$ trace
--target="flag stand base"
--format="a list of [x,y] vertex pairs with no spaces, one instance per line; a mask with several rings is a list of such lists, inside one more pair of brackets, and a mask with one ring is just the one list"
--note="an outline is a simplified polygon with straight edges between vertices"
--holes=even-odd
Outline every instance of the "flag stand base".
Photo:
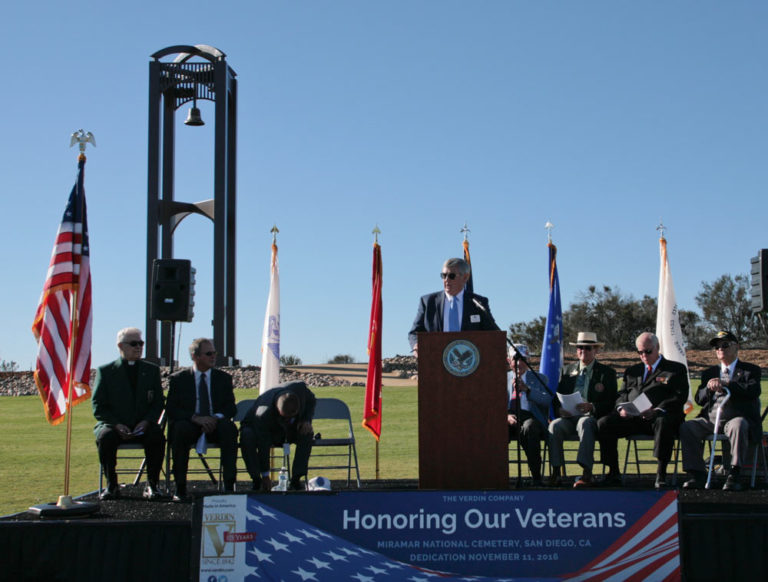
[[99,507],[99,503],[83,502],[77,502],[73,501],[71,496],[65,495],[59,496],[58,503],[50,503],[37,505],[29,507],[29,512],[40,516],[41,517],[66,519],[71,518],[84,517],[92,514],[98,511]]

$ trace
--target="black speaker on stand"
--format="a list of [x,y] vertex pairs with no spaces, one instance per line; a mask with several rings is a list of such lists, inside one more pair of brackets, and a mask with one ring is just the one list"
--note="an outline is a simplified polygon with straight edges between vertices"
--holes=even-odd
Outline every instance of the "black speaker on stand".
[[154,259],[153,266],[151,308],[151,319],[174,322],[181,321],[189,322],[193,320],[194,294],[194,271],[189,260],[173,259]]

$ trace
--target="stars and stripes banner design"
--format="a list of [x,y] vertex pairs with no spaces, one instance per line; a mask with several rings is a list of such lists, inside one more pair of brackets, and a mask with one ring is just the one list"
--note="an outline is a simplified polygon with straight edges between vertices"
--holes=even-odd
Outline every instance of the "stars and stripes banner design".
[[343,491],[336,493],[313,493],[278,495],[230,495],[205,497],[193,527],[200,530],[199,581],[221,576],[241,580],[357,581],[362,582],[386,581],[475,580],[500,582],[518,580],[679,580],[681,575],[677,523],[677,497],[675,492],[628,491],[612,492],[473,491],[371,492]]
[[372,285],[372,301],[368,340],[368,357],[369,355],[362,426],[369,430],[378,441],[381,435],[382,423],[381,392],[382,386],[382,271],[381,247],[378,243],[374,243],[373,252]]
[[556,391],[563,362],[563,352],[562,348],[563,338],[563,322],[559,280],[556,261],[557,247],[553,244],[548,242],[549,256],[549,306],[541,353],[540,367],[539,371],[547,377],[549,390],[553,392]]
[[[688,368],[684,337],[679,319],[679,313],[668,259],[666,239],[662,236],[660,240],[660,269],[656,327],[656,335],[659,339],[661,355],[670,360],[681,363]],[[689,389],[687,401],[684,408],[686,415],[693,410],[693,398],[689,380]]]
[[681,580],[678,529],[677,493],[670,491],[609,548],[577,574],[565,576],[564,580],[571,582],[610,580],[635,581],[654,580],[659,582]]
[[[66,413],[70,380],[73,387],[72,404],[77,404],[90,398],[91,345],[92,333],[92,301],[89,248],[84,180],[85,156],[80,156],[78,164],[78,174],[58,230],[46,279],[33,322],[32,331],[38,343],[38,348],[34,376],[38,391],[43,403],[47,420],[54,425],[63,421]],[[74,297],[78,303],[72,306]]]
[[270,290],[267,303],[262,340],[262,358],[260,376],[260,395],[280,383],[280,292],[279,279],[278,246],[273,242],[271,249]]

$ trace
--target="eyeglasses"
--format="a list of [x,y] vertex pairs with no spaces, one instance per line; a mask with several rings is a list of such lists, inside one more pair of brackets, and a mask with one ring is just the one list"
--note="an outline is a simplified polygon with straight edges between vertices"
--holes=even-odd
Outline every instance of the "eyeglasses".
[[215,351],[208,351],[203,353],[205,354],[203,355],[210,356],[208,357],[216,355],[218,353]]
[[642,354],[649,355],[655,350],[651,349],[646,349],[648,350],[637,350],[637,353],[640,355],[644,355]]
[[593,347],[591,346],[576,346],[577,351],[578,350],[585,351],[592,351]]
[[140,340],[136,340],[128,342],[123,342],[132,347],[143,347],[143,346],[145,342]]
[[447,278],[451,280],[453,280],[457,277],[457,273],[451,273],[441,272],[440,275],[442,279],[446,279]]
[[721,342],[713,349],[718,350],[723,350],[727,349],[731,347],[731,342]]

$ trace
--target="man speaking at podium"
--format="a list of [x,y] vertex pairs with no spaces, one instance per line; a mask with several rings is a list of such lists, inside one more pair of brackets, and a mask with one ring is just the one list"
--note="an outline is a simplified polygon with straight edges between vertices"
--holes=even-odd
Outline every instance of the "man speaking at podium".
[[443,281],[443,291],[424,295],[420,299],[417,315],[408,336],[413,353],[418,357],[417,332],[423,332],[483,330],[498,331],[499,328],[492,316],[487,298],[465,290],[465,286],[470,276],[470,265],[462,258],[452,258],[445,261],[440,275]]

